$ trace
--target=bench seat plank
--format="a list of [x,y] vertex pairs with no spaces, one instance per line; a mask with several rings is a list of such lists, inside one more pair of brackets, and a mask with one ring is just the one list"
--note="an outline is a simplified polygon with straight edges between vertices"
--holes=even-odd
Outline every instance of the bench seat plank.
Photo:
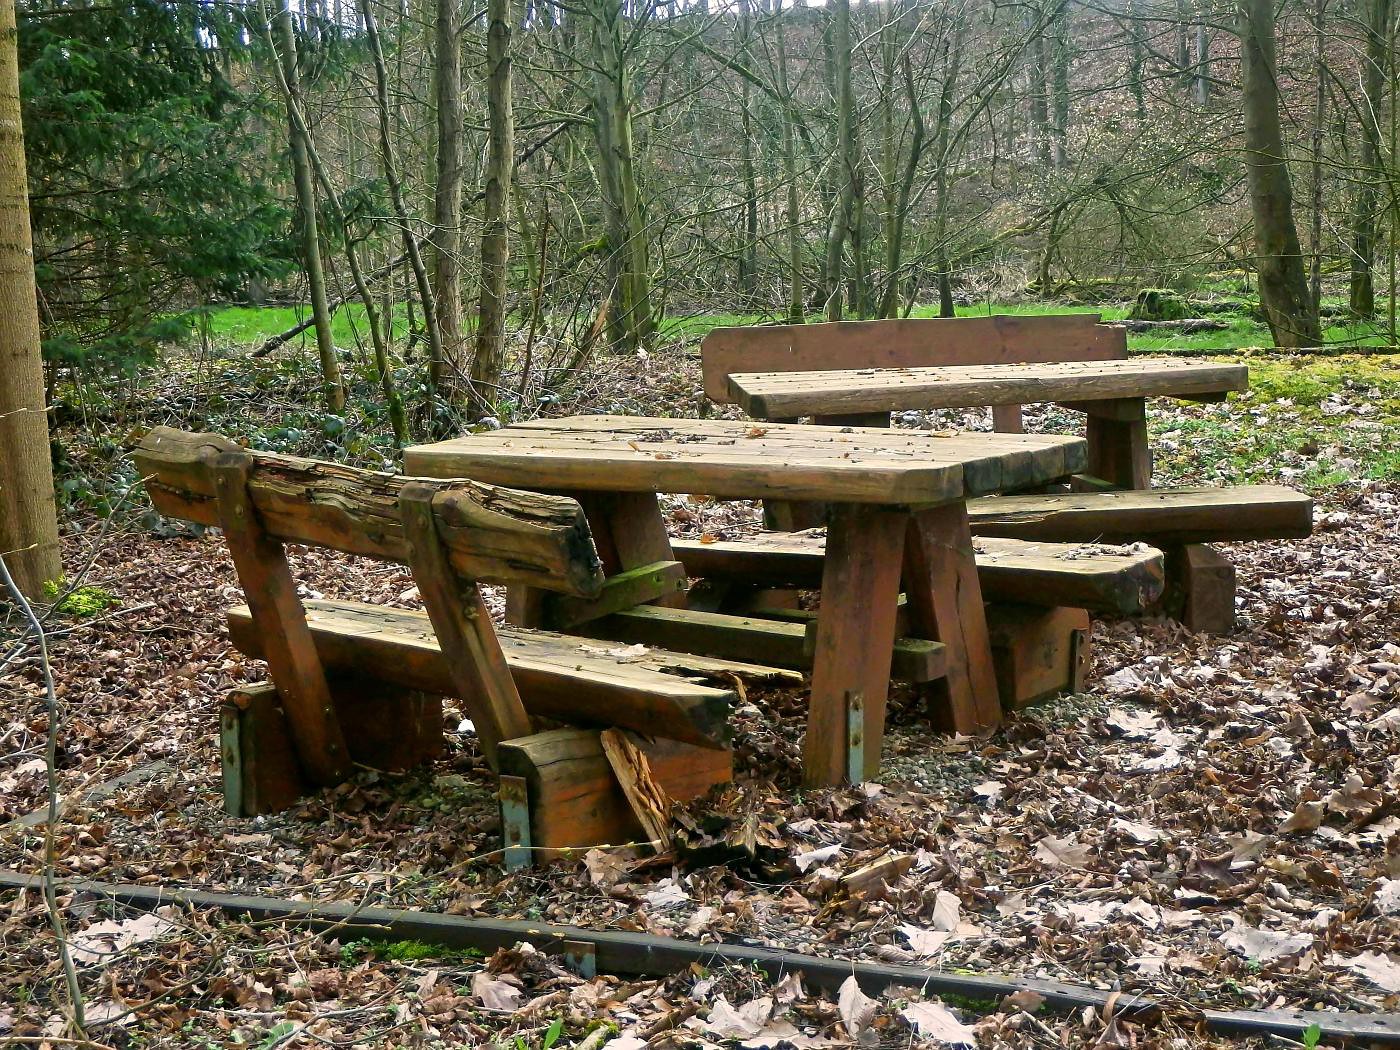
[[[529,713],[566,722],[618,726],[707,747],[726,747],[732,734],[727,719],[734,691],[705,683],[704,678],[736,674],[746,678],[800,680],[800,675],[776,668],[657,650],[614,656],[617,647],[547,632],[502,626],[498,631],[504,654]],[[338,672],[357,672],[435,694],[454,695],[452,679],[426,614],[350,601],[310,600],[305,603],[307,621],[324,665]],[[250,657],[261,658],[264,644],[246,605],[228,610],[229,631],[235,647]]]
[[1119,360],[900,368],[854,368],[813,371],[740,372],[729,376],[731,397],[748,414],[756,418],[792,418],[802,416],[1029,404],[1041,402],[1079,402],[1160,396],[1184,398],[1215,397],[1248,388],[1248,368],[1242,364],[1146,358]]
[[[978,537],[974,543],[979,581],[986,599],[1044,606],[1070,606],[1123,615],[1143,612],[1160,598],[1164,585],[1163,552],[1146,546],[1134,549],[1082,543],[1066,544]],[[814,586],[820,581],[826,537],[819,532],[800,533],[761,533],[740,541],[724,541],[706,544],[695,540],[673,540],[674,551],[694,576],[740,580],[771,586]]]
[[1033,495],[991,496],[968,501],[973,534],[1045,541],[1121,543],[1142,540],[1158,546],[1307,537],[1312,531],[1312,499],[1304,493],[1280,486],[1203,487]]

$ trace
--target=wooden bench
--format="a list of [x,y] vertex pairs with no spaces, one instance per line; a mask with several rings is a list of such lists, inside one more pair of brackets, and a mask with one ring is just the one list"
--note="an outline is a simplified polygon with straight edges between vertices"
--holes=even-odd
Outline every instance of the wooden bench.
[[[1311,529],[1311,503],[1304,494],[1273,486],[1152,491],[1144,397],[1159,392],[1210,400],[1240,386],[1239,366],[1181,366],[1149,379],[1120,374],[1127,366],[1126,329],[1099,323],[1097,314],[892,320],[716,329],[702,342],[702,365],[706,395],[720,403],[734,403],[737,392],[730,377],[746,373],[758,403],[821,408],[819,372],[831,372],[830,386],[843,389],[813,421],[846,426],[889,426],[889,411],[869,411],[927,393],[928,406],[990,403],[998,431],[1020,432],[1022,410],[1016,399],[1042,393],[1087,415],[1088,463],[1074,487],[1091,490],[1066,497],[1033,494],[998,497],[995,511],[981,500],[968,504],[973,533],[1037,540],[1120,543],[1141,540],[1164,548],[1168,586],[1163,605],[1194,630],[1227,631],[1234,616],[1234,568],[1208,544],[1212,542],[1305,536]],[[810,507],[788,504],[764,508],[769,527],[792,531],[821,523]],[[945,373],[915,372],[872,376],[857,399],[834,370],[953,369]],[[983,395],[987,385],[977,366],[1029,365],[1024,374]],[[798,386],[756,373],[809,373]],[[1133,382],[1142,381],[1141,396],[1123,396]],[[1082,385],[1074,381],[1074,370],[1084,373]],[[784,395],[801,387],[802,398]]]
[[[266,661],[271,685],[236,689],[222,713],[222,745],[226,806],[237,815],[287,806],[308,787],[336,784],[357,764],[401,769],[436,756],[442,746],[442,696],[456,696],[473,724],[486,762],[501,775],[503,820],[512,866],[542,851],[634,840],[644,831],[615,780],[597,728],[562,728],[536,733],[535,719],[636,730],[629,739],[649,757],[655,781],[674,799],[691,798],[732,775],[728,714],[735,693],[709,683],[730,676],[797,678],[780,669],[664,652],[621,652],[558,633],[494,627],[477,581],[516,583],[551,592],[578,616],[592,603],[604,613],[618,609],[618,586],[605,579],[584,514],[575,500],[456,480],[424,480],[243,449],[225,437],[157,428],[143,440],[135,456],[155,508],[164,515],[222,527],[248,604],[229,613],[230,632],[239,650]],[[289,542],[409,565],[427,612],[418,613],[345,601],[300,601],[284,547]],[[674,592],[675,569],[660,565],[650,586],[624,580],[627,602]]]
[[[1146,546],[1136,549],[1089,543],[1056,543],[993,538],[974,538],[974,548],[982,594],[987,600],[1042,606],[1071,606],[1119,615],[1139,614],[1159,601],[1164,587],[1163,552]],[[673,540],[672,547],[690,576],[742,581],[767,587],[811,588],[820,582],[826,540],[823,532],[763,533],[736,541]]]

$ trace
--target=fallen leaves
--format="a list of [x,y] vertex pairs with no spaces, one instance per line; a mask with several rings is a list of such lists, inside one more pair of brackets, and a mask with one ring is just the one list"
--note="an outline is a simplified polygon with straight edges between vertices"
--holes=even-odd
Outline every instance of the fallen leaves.
[[919,1036],[930,1039],[939,1044],[956,1047],[975,1047],[977,1043],[976,1034],[971,1027],[961,1022],[947,1007],[935,1002],[920,1002],[910,1004],[901,1011],[901,1015]]

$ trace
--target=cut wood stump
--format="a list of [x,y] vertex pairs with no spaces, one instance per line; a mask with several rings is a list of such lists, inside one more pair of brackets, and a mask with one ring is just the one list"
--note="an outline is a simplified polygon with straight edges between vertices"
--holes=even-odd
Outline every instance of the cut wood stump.
[[[651,835],[643,828],[619,784],[596,730],[557,729],[502,743],[499,751],[503,775],[522,777],[527,786],[531,842],[537,860],[552,859],[572,851],[650,841]],[[668,740],[636,738],[636,745],[646,756],[650,773],[660,790],[676,802],[690,801],[718,784],[729,782],[733,777],[732,751],[695,747]]]

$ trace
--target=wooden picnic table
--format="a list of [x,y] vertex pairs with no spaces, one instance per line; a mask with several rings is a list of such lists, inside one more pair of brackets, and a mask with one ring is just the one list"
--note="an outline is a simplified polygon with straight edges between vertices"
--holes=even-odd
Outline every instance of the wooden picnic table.
[[1045,484],[1084,469],[1087,447],[1082,439],[1040,435],[943,433],[712,420],[581,416],[527,423],[405,450],[405,471],[413,475],[468,478],[573,495],[583,507],[609,574],[673,558],[657,492],[702,494],[721,498],[825,501],[831,504],[804,755],[804,779],[814,786],[870,776],[878,771],[901,581],[907,595],[911,634],[943,643],[947,673],[935,686],[935,716],[945,712],[949,727],[969,733],[997,726],[1001,714],[966,507],[971,497]]
[[1111,360],[921,367],[735,373],[729,376],[730,395],[752,418],[774,420],[810,416],[821,422],[877,424],[894,411],[1017,405],[1051,401],[1088,414],[1089,474],[1120,488],[1149,488],[1151,467],[1146,427],[1145,398],[1162,396],[1201,401],[1222,400],[1230,392],[1248,389],[1248,370],[1245,365],[1166,358],[1131,358]]

